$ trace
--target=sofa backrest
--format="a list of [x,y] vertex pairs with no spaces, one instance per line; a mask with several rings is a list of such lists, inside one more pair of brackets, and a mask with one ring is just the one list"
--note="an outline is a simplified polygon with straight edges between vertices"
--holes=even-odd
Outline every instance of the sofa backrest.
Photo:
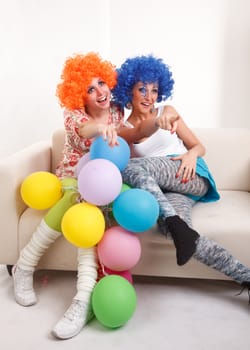
[[[250,191],[250,129],[240,128],[197,128],[192,129],[196,135],[201,141],[206,148],[206,154],[204,158],[206,161],[215,179],[218,189],[223,190],[235,190]],[[61,158],[65,134],[64,129],[59,129],[54,132],[52,139],[52,170],[54,171]]]

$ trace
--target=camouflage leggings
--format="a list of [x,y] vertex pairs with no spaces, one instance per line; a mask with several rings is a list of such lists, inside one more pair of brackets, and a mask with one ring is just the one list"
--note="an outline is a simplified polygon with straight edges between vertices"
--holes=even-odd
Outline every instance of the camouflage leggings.
[[[159,203],[161,217],[159,221],[160,226],[163,231],[167,229],[164,223],[164,218],[171,216],[178,215],[192,228],[192,206],[197,203],[184,194],[191,194],[197,196],[202,196],[208,191],[208,181],[197,175],[194,180],[182,185],[180,178],[176,179],[175,175],[180,165],[180,161],[172,161],[166,157],[152,157],[150,158],[134,158],[130,160],[128,165],[122,173],[124,182],[131,186],[147,190],[153,194]],[[227,250],[220,246],[214,241],[203,236],[200,236],[197,241],[196,250],[193,257],[204,264],[217,270],[239,283],[246,282],[250,282],[250,269],[245,266],[232,256]]]
[[164,194],[166,192],[176,192],[184,194],[189,194],[197,196],[203,196],[208,190],[208,181],[196,174],[194,179],[185,184],[181,182],[181,178],[176,178],[177,171],[180,165],[180,161],[173,161],[167,157],[151,157],[149,158],[132,158],[122,173],[123,181],[133,187],[144,189],[152,193],[158,201],[160,208],[160,215],[164,218],[176,215],[175,210]]

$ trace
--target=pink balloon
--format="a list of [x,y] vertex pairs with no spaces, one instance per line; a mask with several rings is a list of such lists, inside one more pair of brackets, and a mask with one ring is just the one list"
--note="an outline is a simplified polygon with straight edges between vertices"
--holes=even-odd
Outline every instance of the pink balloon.
[[77,164],[76,171],[76,175],[78,176],[82,168],[90,159],[90,152],[89,152],[85,154],[79,159],[79,160]]
[[140,258],[141,254],[141,244],[139,238],[133,233],[119,226],[113,226],[105,231],[104,235],[99,243],[98,242],[97,250],[100,262],[106,267],[112,270],[117,271],[124,271],[129,270],[136,265]]
[[131,272],[129,270],[125,271],[115,271],[110,269],[106,267],[104,267],[104,271],[109,275],[113,274],[118,275],[125,278],[126,279],[132,284],[133,284],[133,280]]
[[100,158],[88,161],[83,167],[80,172],[78,176],[78,188],[79,192],[84,200],[92,204],[99,206],[106,205],[114,201],[114,200],[120,193],[122,186],[122,178],[121,173],[117,166],[113,163],[108,160]]

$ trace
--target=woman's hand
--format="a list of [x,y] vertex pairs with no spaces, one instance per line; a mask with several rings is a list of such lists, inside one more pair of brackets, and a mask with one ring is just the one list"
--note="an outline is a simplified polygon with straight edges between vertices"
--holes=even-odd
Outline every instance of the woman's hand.
[[157,126],[165,130],[169,130],[172,133],[176,132],[178,124],[179,116],[175,109],[171,106],[167,106],[169,105],[165,106],[160,116],[156,119],[155,124]]
[[205,153],[205,148],[200,141],[195,135],[187,126],[180,116],[178,123],[178,125],[176,133],[183,142],[188,151],[185,153],[176,157],[170,158],[175,161],[176,160],[181,160],[181,164],[176,174],[176,178],[180,177],[182,183],[186,183],[190,180],[192,180],[195,178],[196,170],[196,162],[198,157],[203,157]]
[[112,147],[119,144],[117,138],[117,128],[112,124],[104,125],[106,124],[98,124],[99,126],[99,134],[103,137],[105,141],[107,140],[109,145]]
[[196,163],[197,157],[195,153],[191,150],[186,153],[176,157],[172,157],[171,159],[175,161],[176,160],[181,160],[181,164],[176,174],[176,178],[182,177],[181,181],[182,183],[186,183],[190,180],[193,180],[195,176],[196,168]]

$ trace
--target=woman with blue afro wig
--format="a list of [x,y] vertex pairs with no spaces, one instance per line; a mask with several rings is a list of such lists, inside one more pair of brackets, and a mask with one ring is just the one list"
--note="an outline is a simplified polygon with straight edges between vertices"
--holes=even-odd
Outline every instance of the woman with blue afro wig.
[[[149,55],[126,59],[118,70],[117,84],[113,92],[114,100],[123,107],[130,107],[131,111],[123,127],[119,130],[119,134],[130,144],[132,157],[127,166],[122,172],[123,182],[133,187],[143,189],[153,194],[158,201],[160,212],[159,223],[163,234],[167,236],[170,234],[176,248],[177,264],[181,266],[187,263],[192,257],[208,266],[216,269],[250,290],[250,269],[239,262],[225,249],[209,238],[202,236],[192,228],[192,207],[197,201],[206,202],[216,201],[220,198],[215,182],[203,158],[205,149],[201,142],[186,124],[173,107],[167,105],[163,108],[155,108],[155,103],[166,99],[171,96],[174,82],[168,67],[161,59]],[[178,125],[169,129],[168,122],[173,117]]]
[[117,69],[118,74],[118,78],[117,83],[113,91],[113,95],[114,101],[121,105],[123,107],[127,107],[131,102],[132,95],[132,90],[135,84],[139,81],[145,83],[158,83],[158,95],[157,102],[160,102],[170,97],[172,93],[174,82],[172,78],[172,74],[169,68],[163,61],[161,58],[157,58],[152,55],[147,56],[138,56],[133,58],[129,58],[123,63],[119,69]]

